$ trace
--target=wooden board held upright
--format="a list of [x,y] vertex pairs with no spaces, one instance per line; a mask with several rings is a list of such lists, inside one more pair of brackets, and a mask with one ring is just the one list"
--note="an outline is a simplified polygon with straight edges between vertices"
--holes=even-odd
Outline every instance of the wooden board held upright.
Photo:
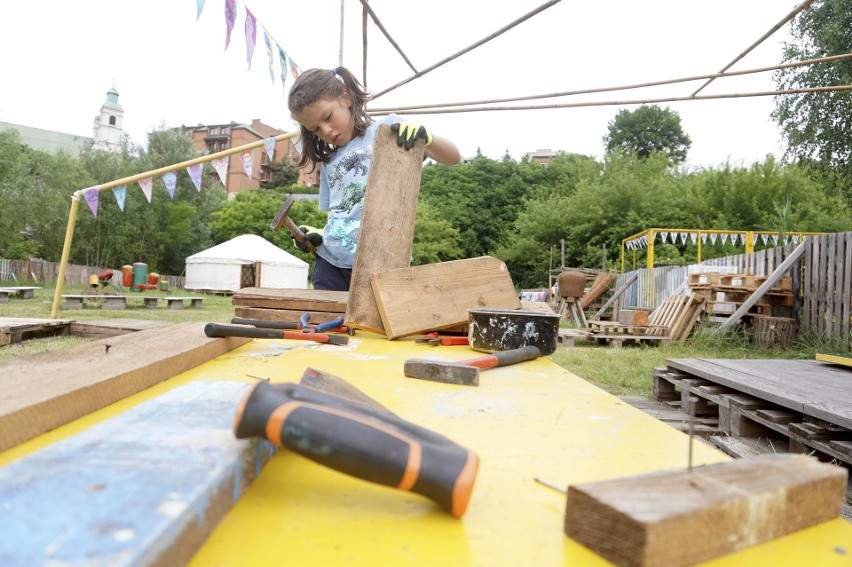
[[468,319],[467,308],[482,308],[519,309],[521,304],[506,265],[498,259],[487,256],[483,257],[410,267],[373,274],[372,288],[387,338],[391,339],[467,323]]
[[353,271],[345,320],[345,325],[384,334],[384,329],[370,282],[373,274],[409,266],[412,252],[416,209],[419,192],[424,147],[422,140],[418,140],[414,147],[407,151],[397,145],[396,136],[387,125],[379,125],[376,135],[366,193],[364,199],[358,246]]

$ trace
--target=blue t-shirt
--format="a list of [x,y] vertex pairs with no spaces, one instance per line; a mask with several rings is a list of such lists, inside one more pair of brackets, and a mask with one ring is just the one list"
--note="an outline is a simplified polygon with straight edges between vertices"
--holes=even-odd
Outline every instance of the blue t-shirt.
[[329,211],[329,220],[324,229],[323,245],[317,249],[317,254],[333,265],[342,268],[352,268],[358,243],[363,202],[366,190],[376,132],[379,124],[389,124],[400,121],[400,117],[392,114],[385,117],[379,122],[372,122],[363,136],[356,137],[344,146],[335,149],[330,160],[321,165],[319,177],[319,210]]

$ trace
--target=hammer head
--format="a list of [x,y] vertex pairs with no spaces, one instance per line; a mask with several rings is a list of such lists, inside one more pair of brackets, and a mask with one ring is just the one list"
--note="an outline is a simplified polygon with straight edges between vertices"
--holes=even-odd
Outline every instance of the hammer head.
[[404,365],[404,374],[408,377],[450,384],[473,386],[478,386],[480,368],[473,366],[451,362],[421,359],[408,359]]
[[269,227],[275,232],[279,230],[281,225],[285,222],[290,209],[292,206],[294,201],[289,197],[281,206],[274,217]]

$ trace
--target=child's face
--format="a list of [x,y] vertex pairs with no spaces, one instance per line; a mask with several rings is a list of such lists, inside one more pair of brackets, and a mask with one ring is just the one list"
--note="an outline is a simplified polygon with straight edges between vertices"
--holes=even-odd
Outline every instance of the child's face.
[[338,98],[320,100],[306,107],[294,117],[300,124],[315,135],[325,143],[338,147],[346,145],[354,136],[354,122],[351,110],[351,100],[348,93]]

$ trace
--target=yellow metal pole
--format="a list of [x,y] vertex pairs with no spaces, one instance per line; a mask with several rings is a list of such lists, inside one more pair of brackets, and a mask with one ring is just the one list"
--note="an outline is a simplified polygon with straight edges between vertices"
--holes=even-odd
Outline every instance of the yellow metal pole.
[[655,233],[654,229],[651,229],[647,232],[648,236],[648,244],[647,259],[647,263],[646,267],[650,269],[654,267],[654,243]]
[[[259,141],[185,161],[180,163],[105,183],[97,187],[99,192],[119,186],[124,185],[185,168],[193,165],[210,161],[259,147],[264,146],[265,140]],[[60,265],[60,272],[58,276],[51,313],[51,319],[57,319],[70,252],[71,245],[79,207],[79,202],[84,190],[77,190],[72,196],[72,201]],[[274,137],[276,142],[296,137],[299,132],[291,132]]]
[[701,264],[701,257],[702,235],[703,231],[699,230],[698,232],[697,245],[697,264]]
[[80,198],[83,191],[76,191],[71,198],[71,204],[62,253],[51,312],[51,319],[57,319],[59,307],[64,286],[66,272],[69,258],[72,239],[79,207]]
[[621,244],[621,273],[625,273],[625,243],[624,239],[622,239]]
[[747,254],[754,253],[754,231],[746,231],[745,236],[746,234],[745,253]]

